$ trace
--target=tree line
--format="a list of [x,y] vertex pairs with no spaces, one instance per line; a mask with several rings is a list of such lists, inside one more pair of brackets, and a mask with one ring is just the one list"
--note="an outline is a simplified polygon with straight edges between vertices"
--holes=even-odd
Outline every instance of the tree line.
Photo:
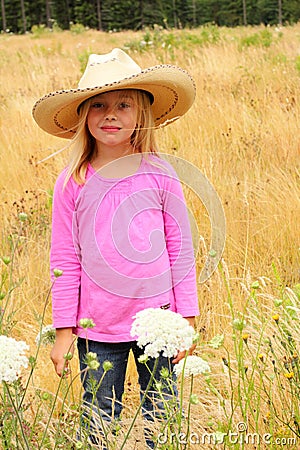
[[71,24],[80,24],[85,27],[106,31],[136,30],[156,24],[168,28],[193,28],[209,23],[213,23],[220,26],[230,26],[268,24],[272,25],[277,24],[296,23],[300,18],[300,0],[294,0],[159,0],[50,0],[1,0],[1,11],[0,18],[3,32],[22,33],[30,31],[35,24],[49,28],[58,27],[62,29],[70,29]]

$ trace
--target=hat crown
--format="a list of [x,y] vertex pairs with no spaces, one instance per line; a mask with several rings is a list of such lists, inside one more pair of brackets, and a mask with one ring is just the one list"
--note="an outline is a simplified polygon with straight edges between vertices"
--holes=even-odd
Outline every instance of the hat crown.
[[110,53],[102,55],[94,54],[90,54],[85,71],[78,84],[78,88],[81,89],[92,88],[119,81],[137,74],[141,73],[142,69],[124,52],[121,49],[115,48]]

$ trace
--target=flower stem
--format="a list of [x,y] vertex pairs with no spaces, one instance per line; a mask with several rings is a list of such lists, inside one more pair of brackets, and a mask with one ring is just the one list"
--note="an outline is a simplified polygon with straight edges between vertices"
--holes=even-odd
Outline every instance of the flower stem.
[[123,450],[125,444],[129,437],[137,418],[140,411],[144,403],[152,384],[154,379],[154,374],[155,374],[158,363],[158,358],[156,358],[151,376],[145,391],[141,400],[138,408],[137,409],[133,419],[127,432],[123,442],[119,450]]
[[[29,384],[30,381],[32,377],[36,364],[37,359],[39,352],[42,340],[40,339],[38,343],[35,355],[33,364],[31,365],[31,369],[24,389],[24,393],[20,401],[20,406],[21,406],[25,398]],[[48,291],[44,304],[41,320],[40,326],[39,333],[41,333],[43,326],[43,322],[46,312],[47,305],[49,300],[52,289],[54,282],[53,282],[48,290]]]
[[38,449],[42,449],[43,448],[43,444],[46,437],[46,434],[48,430],[53,414],[56,404],[61,385],[63,381],[63,377],[61,377],[59,381],[59,382],[52,405],[48,420],[46,424],[44,432],[39,446],[38,445]]
[[181,377],[180,396],[180,403],[179,416],[178,431],[178,435],[180,434],[181,430],[182,415],[183,409],[183,397],[184,379],[184,374],[188,353],[187,351],[184,359]]
[[[187,426],[186,435],[187,439],[189,438],[190,426],[191,408],[191,401],[190,399],[189,402],[188,406],[187,421]],[[194,376],[192,375],[191,374],[190,392],[190,396],[189,398],[191,399],[191,396],[193,392],[193,388]],[[185,449],[187,444],[185,444],[184,449]]]
[[22,420],[19,413],[19,409],[17,408],[13,399],[10,392],[8,384],[4,381],[3,382],[4,386],[5,385],[11,404],[12,405],[16,415],[17,419],[19,423],[23,439],[27,450],[30,450],[30,447],[26,436],[24,432]]

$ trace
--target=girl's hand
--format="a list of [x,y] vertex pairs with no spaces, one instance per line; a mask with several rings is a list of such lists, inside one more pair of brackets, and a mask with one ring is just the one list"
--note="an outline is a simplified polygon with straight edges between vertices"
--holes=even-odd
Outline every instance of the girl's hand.
[[[56,340],[51,352],[50,356],[55,368],[55,370],[58,376],[65,376],[68,374],[69,366],[69,359],[73,358],[74,350],[74,344],[72,332],[72,328],[65,328],[61,329],[56,329]],[[71,357],[68,359],[65,358],[68,353]]]
[[172,361],[173,364],[177,364],[180,360],[185,358],[186,354],[191,355],[192,355],[196,347],[196,344],[193,344],[188,351],[180,351]]
[[[178,353],[172,361],[173,364],[176,364],[181,360],[185,358],[186,354],[191,355],[192,355],[196,347],[196,344],[193,344],[188,351],[179,351]],[[195,317],[185,317],[185,319],[189,322],[190,326],[194,327],[195,325]]]

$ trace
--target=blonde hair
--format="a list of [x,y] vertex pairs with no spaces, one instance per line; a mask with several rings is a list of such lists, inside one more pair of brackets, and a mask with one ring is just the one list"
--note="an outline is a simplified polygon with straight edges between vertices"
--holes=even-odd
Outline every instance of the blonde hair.
[[[80,185],[85,183],[86,172],[88,165],[96,151],[96,140],[89,132],[87,124],[87,117],[93,96],[85,101],[80,105],[78,113],[79,117],[78,125],[76,133],[70,144],[72,148],[65,185],[72,176],[76,183]],[[151,99],[147,92],[135,89],[130,89],[131,96],[137,107],[138,112],[137,117],[137,125],[131,137],[131,143],[135,152],[142,153],[150,153],[157,154],[154,132],[155,126],[151,106]],[[124,94],[124,90],[120,90],[120,99]]]

